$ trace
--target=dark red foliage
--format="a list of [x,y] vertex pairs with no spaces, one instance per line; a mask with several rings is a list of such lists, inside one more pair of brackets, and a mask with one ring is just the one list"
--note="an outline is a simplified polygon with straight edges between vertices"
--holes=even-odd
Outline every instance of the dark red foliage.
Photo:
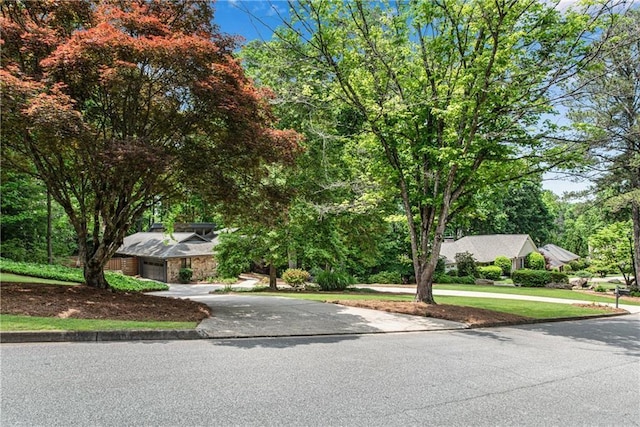
[[232,53],[237,39],[219,33],[212,22],[211,2],[186,0],[123,1],[119,0],[63,2],[44,0],[25,2],[5,2],[0,5],[2,106],[3,158],[30,158],[39,177],[46,183],[52,195],[66,210],[78,234],[81,252],[86,251],[85,265],[100,269],[118,247],[126,231],[155,198],[177,194],[184,184],[197,185],[218,200],[230,204],[261,194],[255,191],[268,175],[268,165],[291,162],[298,149],[296,132],[275,129],[276,121],[269,108],[269,94],[255,88]]

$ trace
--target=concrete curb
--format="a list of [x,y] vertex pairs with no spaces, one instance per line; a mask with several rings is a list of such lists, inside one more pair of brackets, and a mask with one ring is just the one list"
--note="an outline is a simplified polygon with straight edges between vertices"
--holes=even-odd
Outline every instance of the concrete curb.
[[123,330],[101,331],[13,331],[0,333],[0,343],[22,343],[45,342],[86,342],[109,341],[170,340],[185,340],[206,339],[207,337],[203,335],[198,331],[194,329],[188,329],[186,330]]
[[287,338],[321,336],[368,335],[396,333],[455,331],[465,331],[488,328],[520,326],[547,323],[586,320],[609,317],[625,316],[631,313],[611,313],[607,314],[562,318],[532,319],[521,322],[504,322],[475,326],[462,323],[463,328],[423,329],[404,331],[365,331],[359,332],[355,331],[327,333],[301,333],[244,335],[240,334],[220,335],[212,335],[203,330],[194,329],[180,330],[132,330],[110,331],[12,331],[0,333],[0,343],[76,342],[141,341],[163,341],[212,339],[216,340],[235,339],[270,338]]

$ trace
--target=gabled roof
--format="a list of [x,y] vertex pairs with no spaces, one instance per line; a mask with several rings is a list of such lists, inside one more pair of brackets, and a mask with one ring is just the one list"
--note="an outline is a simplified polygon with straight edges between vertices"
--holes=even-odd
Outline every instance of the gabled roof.
[[160,258],[181,258],[197,256],[209,255],[213,256],[213,249],[218,243],[217,235],[213,240],[194,233],[178,233],[166,234],[158,232],[139,232],[124,238],[122,246],[117,250],[117,254],[141,257]]
[[540,252],[548,258],[550,263],[551,267],[558,267],[567,264],[572,261],[576,260],[581,257],[563,248],[553,244],[547,244],[538,249]]
[[440,255],[445,257],[447,262],[455,262],[455,255],[458,253],[469,252],[473,255],[477,262],[484,263],[493,262],[497,256],[505,256],[511,259],[525,256],[529,253],[537,249],[529,235],[523,234],[496,234],[490,235],[466,236],[456,241],[442,243]]

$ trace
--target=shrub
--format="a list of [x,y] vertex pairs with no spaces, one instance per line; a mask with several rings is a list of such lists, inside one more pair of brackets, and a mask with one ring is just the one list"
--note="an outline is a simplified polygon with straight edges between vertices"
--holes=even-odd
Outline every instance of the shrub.
[[467,252],[459,253],[455,254],[455,259],[459,276],[470,276],[477,277],[477,272],[476,261],[471,253]]
[[475,284],[475,278],[471,276],[465,276],[459,277],[451,276],[447,274],[435,275],[433,282],[437,284],[468,284],[472,285]]
[[602,285],[598,285],[594,290],[596,292],[603,293],[607,292],[607,288],[606,287]]
[[446,271],[446,275],[453,277],[457,277],[458,275],[458,270],[456,269],[452,269],[447,272]]
[[517,270],[512,273],[512,279],[514,283],[519,284],[526,287],[544,287],[546,284],[551,282],[551,273],[547,271],[543,270],[538,270],[525,269],[521,270]]
[[581,259],[577,259],[579,260],[574,260],[569,263],[569,265],[573,271],[578,271],[585,270],[590,265],[588,261]]
[[482,278],[492,280],[500,280],[502,272],[502,268],[494,265],[495,266],[482,266],[477,268],[479,273]]
[[569,280],[568,275],[562,272],[556,271],[552,271],[550,275],[550,279],[552,283],[565,283],[565,284],[569,283]]
[[300,269],[287,269],[282,275],[282,279],[289,285],[295,287],[302,285],[310,279],[310,275],[307,271]]
[[178,273],[178,278],[181,283],[190,283],[191,280],[193,275],[193,270],[190,268],[181,268]]
[[342,291],[344,290],[353,283],[353,278],[348,274],[344,272],[334,271],[325,271],[323,270],[316,275],[316,280],[319,286],[322,291]]
[[444,274],[446,268],[445,259],[446,258],[441,256],[438,259],[435,270],[435,274],[439,275],[440,274]]
[[593,277],[593,275],[591,272],[584,270],[580,270],[575,272],[575,276],[579,277],[580,278],[584,278],[589,279]]
[[398,272],[384,271],[376,274],[371,275],[368,279],[368,283],[375,284],[402,284],[402,277]]
[[537,252],[532,252],[526,256],[525,261],[525,265],[528,269],[535,270],[545,270],[546,263],[545,259],[543,255]]
[[511,272],[512,264],[512,262],[508,257],[504,256],[498,256],[494,261],[494,265],[500,268],[502,272],[502,275],[506,276],[510,276]]

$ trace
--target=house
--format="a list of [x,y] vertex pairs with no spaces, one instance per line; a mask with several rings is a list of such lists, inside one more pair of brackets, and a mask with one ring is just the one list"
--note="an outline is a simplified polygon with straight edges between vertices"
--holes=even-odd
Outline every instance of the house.
[[214,232],[214,224],[175,224],[173,233],[166,233],[163,227],[155,223],[148,232],[139,232],[124,238],[123,243],[117,251],[115,256],[126,257],[132,257],[137,260],[138,274],[142,277],[163,282],[179,282],[178,275],[181,268],[192,268],[194,280],[200,280],[214,275],[217,266],[212,249],[219,243],[219,233]]
[[440,253],[440,256],[444,257],[447,269],[455,268],[455,254],[460,253],[467,252],[471,253],[476,260],[478,264],[490,264],[499,256],[505,256],[512,260],[512,271],[524,268],[525,259],[528,254],[537,251],[537,247],[529,235],[523,234],[496,234],[494,235],[488,235],[466,236],[456,241],[447,239],[443,242]]
[[580,256],[573,253],[563,248],[553,244],[547,244],[538,249],[542,253],[548,261],[551,268],[557,268],[562,269],[563,266],[571,262],[580,258]]

